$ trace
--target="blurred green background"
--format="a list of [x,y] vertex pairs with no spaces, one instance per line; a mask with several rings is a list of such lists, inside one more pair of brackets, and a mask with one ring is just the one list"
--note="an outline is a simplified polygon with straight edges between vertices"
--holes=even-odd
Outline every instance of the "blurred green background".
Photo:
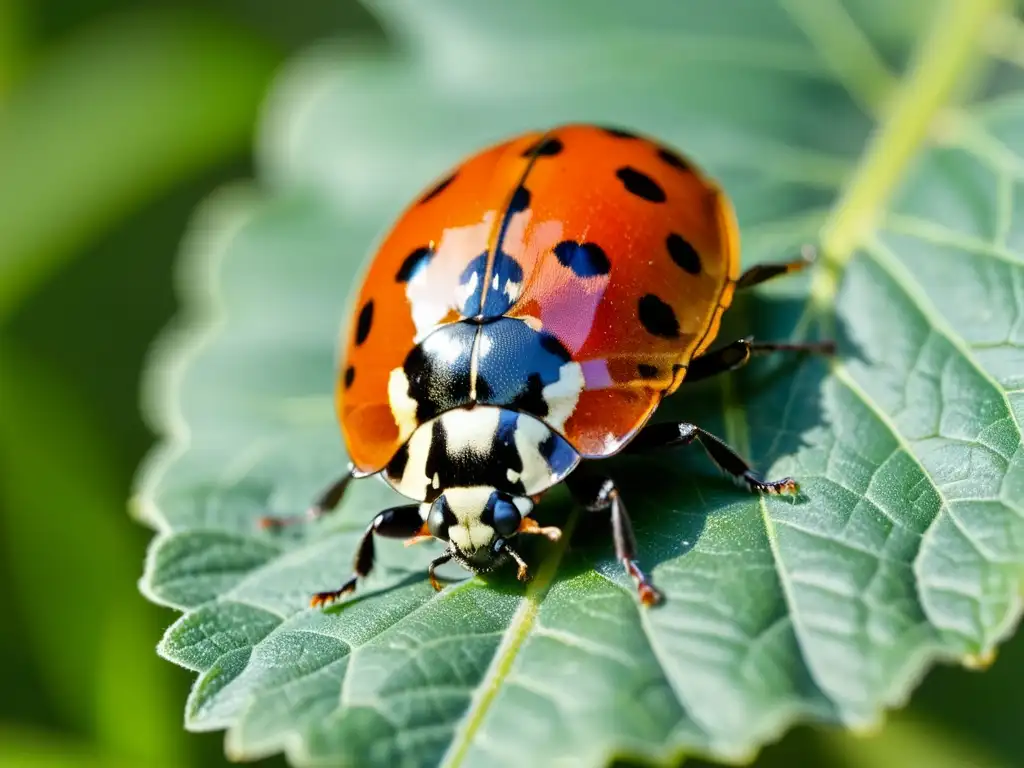
[[[251,175],[251,143],[262,99],[279,64],[293,52],[327,34],[382,41],[380,29],[354,0],[307,0],[299,6],[274,0],[75,1],[0,0],[0,554],[5,607],[0,640],[0,766],[208,766],[225,764],[220,734],[185,734],[181,714],[192,674],[157,658],[153,647],[175,615],[146,603],[135,587],[150,532],[130,520],[125,508],[135,467],[153,441],[137,410],[139,375],[150,342],[174,312],[172,269],[180,238],[195,205],[219,184]],[[917,766],[1024,766],[1021,692],[1024,688],[1024,639],[1005,646],[990,675],[949,668],[937,669],[881,734],[868,738],[800,729],[764,753],[758,765]]]

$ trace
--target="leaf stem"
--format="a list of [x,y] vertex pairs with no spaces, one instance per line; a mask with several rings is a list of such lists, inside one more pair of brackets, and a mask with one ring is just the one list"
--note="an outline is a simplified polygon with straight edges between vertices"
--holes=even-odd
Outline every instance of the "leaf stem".
[[497,651],[490,668],[466,714],[462,728],[453,736],[452,744],[441,764],[444,768],[456,768],[463,764],[477,732],[482,724],[530,633],[535,623],[541,600],[547,592],[557,572],[580,514],[579,509],[575,504],[562,529],[562,534],[558,542],[552,545],[550,553],[527,589],[522,603],[511,620],[506,638]]
[[936,115],[947,105],[954,90],[962,81],[963,73],[980,44],[987,25],[1006,5],[1005,0],[948,0],[934,17],[930,30],[918,47],[908,74],[902,81],[888,109],[888,115],[868,146],[862,162],[840,198],[822,232],[823,261],[812,286],[812,301],[820,307],[830,301],[838,284],[838,274],[864,238],[873,228],[878,217],[910,162],[916,154]]

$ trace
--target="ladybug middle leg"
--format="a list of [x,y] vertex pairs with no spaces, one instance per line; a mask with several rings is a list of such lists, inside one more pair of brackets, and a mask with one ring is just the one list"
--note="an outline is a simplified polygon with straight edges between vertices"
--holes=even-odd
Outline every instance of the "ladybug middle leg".
[[676,446],[690,445],[696,439],[714,463],[721,469],[753,491],[775,495],[796,493],[799,489],[797,482],[789,477],[774,481],[763,480],[752,469],[731,447],[710,433],[690,422],[651,424],[642,429],[628,445],[624,452],[635,453]]
[[312,608],[325,605],[355,590],[359,579],[367,576],[373,568],[375,554],[374,536],[378,535],[390,538],[409,538],[423,533],[424,524],[418,503],[389,508],[379,513],[366,528],[357,550],[352,575],[339,589],[315,594],[310,601]]
[[646,606],[654,605],[662,601],[663,595],[648,579],[636,562],[636,543],[631,521],[614,481],[607,477],[591,473],[581,466],[573,475],[566,479],[566,483],[573,495],[584,508],[592,512],[610,511],[613,537],[616,555],[634,581],[641,601]]
[[835,343],[829,340],[817,342],[799,343],[771,342],[756,342],[748,337],[733,342],[721,348],[711,351],[692,359],[687,367],[684,383],[697,381],[740,368],[748,363],[752,356],[780,351],[805,352],[827,355],[835,354]]
[[813,246],[807,245],[802,249],[801,258],[786,262],[780,262],[756,265],[743,272],[737,281],[736,290],[746,289],[767,281],[781,275],[789,274],[800,271],[814,263],[817,257],[817,253]]

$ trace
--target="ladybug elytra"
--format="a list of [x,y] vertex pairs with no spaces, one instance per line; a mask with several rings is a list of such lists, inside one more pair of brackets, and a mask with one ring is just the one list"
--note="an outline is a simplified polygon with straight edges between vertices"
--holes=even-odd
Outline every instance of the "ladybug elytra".
[[314,595],[312,605],[326,604],[349,592],[373,567],[375,535],[405,539],[436,538],[448,547],[429,567],[430,582],[438,589],[434,568],[453,559],[474,572],[487,572],[511,560],[524,581],[529,569],[514,547],[516,535],[560,536],[558,528],[539,526],[530,514],[544,492],[562,481],[586,510],[610,512],[616,552],[647,606],[662,598],[637,563],[631,522],[614,480],[591,466],[609,455],[699,443],[720,468],[756,492],[793,493],[798,487],[792,479],[764,481],[723,441],[691,423],[648,423],[662,399],[683,384],[741,367],[753,354],[783,349],[831,353],[831,344],[769,344],[743,339],[709,352],[734,292],[806,266],[808,259],[756,266],[740,275],[738,233],[731,205],[716,185],[673,149],[627,131],[590,125],[569,125],[521,135],[479,152],[440,179],[407,208],[379,246],[359,293],[336,383],[336,407],[352,464],[310,510],[314,517],[336,506],[352,479],[376,475],[414,502],[384,510],[372,520],[357,551],[353,575],[339,589]]

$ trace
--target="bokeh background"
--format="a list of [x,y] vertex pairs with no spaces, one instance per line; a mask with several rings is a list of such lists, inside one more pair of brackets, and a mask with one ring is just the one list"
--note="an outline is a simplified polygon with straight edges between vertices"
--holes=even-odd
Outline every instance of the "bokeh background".
[[[388,44],[375,22],[354,0],[306,0],[299,5],[272,0],[47,0],[0,0],[0,586],[0,766],[213,766],[225,764],[220,734],[186,734],[181,716],[191,674],[157,658],[153,647],[175,614],[148,604],[135,588],[149,534],[125,512],[134,470],[154,439],[138,413],[138,385],[147,347],[175,310],[171,269],[193,207],[219,184],[251,176],[251,144],[263,97],[280,65],[292,53],[325,36],[351,36],[374,45]],[[1024,766],[1024,637],[1005,645],[988,675],[953,667],[938,669],[878,734],[867,738],[800,728],[761,756],[757,765],[916,766]]]

